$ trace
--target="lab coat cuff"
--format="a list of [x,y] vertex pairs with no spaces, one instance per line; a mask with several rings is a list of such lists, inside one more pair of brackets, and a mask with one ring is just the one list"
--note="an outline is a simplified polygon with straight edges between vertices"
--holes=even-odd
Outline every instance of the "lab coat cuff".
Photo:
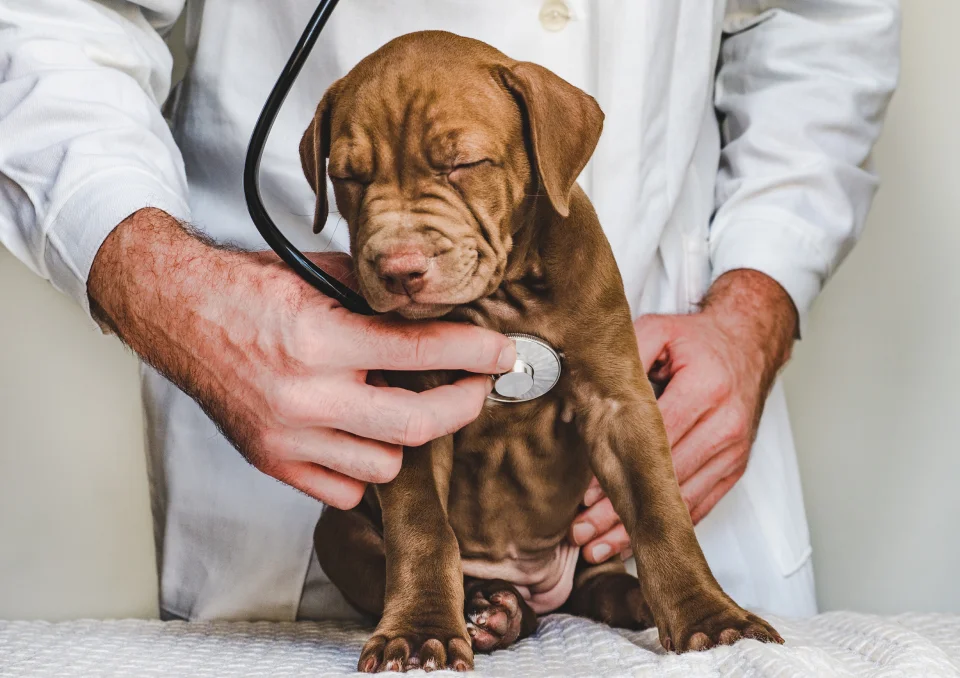
[[147,172],[125,168],[98,174],[84,182],[70,197],[59,211],[47,231],[44,257],[50,279],[55,288],[71,297],[79,304],[95,326],[101,329],[91,316],[87,288],[88,277],[94,260],[102,244],[115,227],[138,210],[150,207],[163,210],[178,220],[189,221],[190,210],[185,198]]
[[727,272],[740,269],[751,269],[766,274],[781,285],[793,302],[798,312],[800,337],[805,334],[809,312],[824,283],[823,272],[826,260],[815,244],[810,241],[806,230],[780,220],[763,219],[740,221],[711,229],[710,248],[712,277],[711,283]]

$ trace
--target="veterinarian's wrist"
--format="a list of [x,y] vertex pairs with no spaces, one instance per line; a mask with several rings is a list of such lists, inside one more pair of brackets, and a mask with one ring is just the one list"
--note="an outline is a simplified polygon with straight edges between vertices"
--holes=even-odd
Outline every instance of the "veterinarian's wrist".
[[774,280],[765,274],[751,269],[738,269],[724,274],[714,282],[702,303],[702,312],[713,317],[719,326],[738,344],[759,357],[765,382],[771,382],[790,357],[799,326],[797,309],[784,289]]

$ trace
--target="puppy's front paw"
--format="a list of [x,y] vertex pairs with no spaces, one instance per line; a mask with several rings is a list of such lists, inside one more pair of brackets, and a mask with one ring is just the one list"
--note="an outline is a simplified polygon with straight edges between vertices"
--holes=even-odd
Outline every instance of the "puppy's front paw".
[[[725,597],[719,599],[706,595],[690,602],[685,607],[690,610],[665,628],[660,625],[660,642],[666,650],[680,653],[688,651],[702,651],[721,645],[731,645],[742,639],[754,639],[761,642],[783,644],[784,640],[770,624],[761,618],[744,610]],[[686,623],[684,617],[693,621]]]
[[364,645],[358,665],[358,672],[371,673],[390,671],[404,672],[408,670],[421,669],[428,672],[436,670],[450,669],[457,671],[467,671],[473,669],[473,653],[469,642],[458,634],[432,633],[417,633],[376,634]]

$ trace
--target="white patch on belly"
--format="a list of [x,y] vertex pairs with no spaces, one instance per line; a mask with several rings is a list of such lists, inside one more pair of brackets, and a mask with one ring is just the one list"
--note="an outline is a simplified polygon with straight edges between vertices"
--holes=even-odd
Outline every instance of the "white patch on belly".
[[513,584],[536,614],[545,614],[559,608],[569,597],[572,590],[576,564],[579,556],[579,548],[564,542],[557,546],[553,552],[530,558],[512,558],[501,561],[465,558],[462,560],[464,575],[484,580],[501,579]]

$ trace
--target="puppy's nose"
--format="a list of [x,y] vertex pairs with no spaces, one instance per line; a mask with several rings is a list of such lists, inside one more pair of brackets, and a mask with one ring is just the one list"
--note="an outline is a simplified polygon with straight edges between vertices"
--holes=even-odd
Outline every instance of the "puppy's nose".
[[413,294],[423,289],[426,283],[426,276],[430,263],[429,259],[424,251],[417,249],[406,249],[399,251],[381,254],[376,258],[375,269],[389,292],[396,294]]

